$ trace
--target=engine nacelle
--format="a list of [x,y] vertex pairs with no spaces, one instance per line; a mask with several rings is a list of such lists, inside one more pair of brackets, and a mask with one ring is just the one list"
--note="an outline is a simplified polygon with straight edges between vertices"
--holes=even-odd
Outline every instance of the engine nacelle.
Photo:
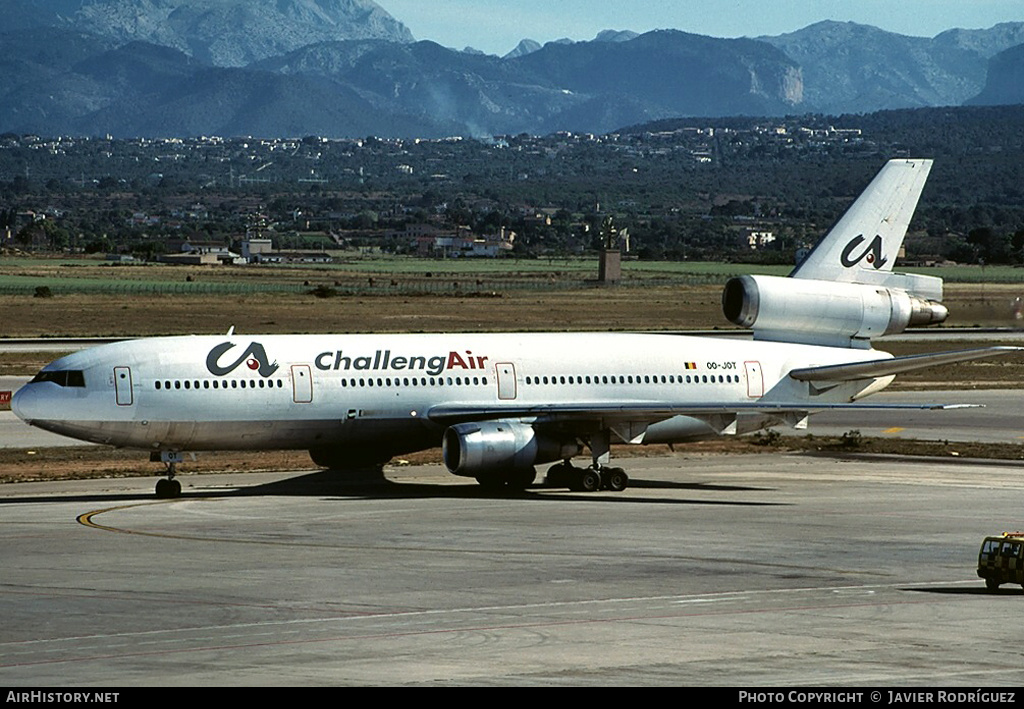
[[882,335],[903,332],[907,327],[942,323],[948,315],[947,309],[939,302],[911,295],[905,291],[882,286],[806,279],[748,275],[728,280],[723,293],[723,309],[726,317],[735,324],[754,329],[757,339],[794,341],[837,346],[849,346],[856,341],[866,341]]
[[445,431],[442,445],[443,459],[449,472],[456,475],[479,478],[530,468],[535,465],[571,457],[579,452],[579,446],[575,441],[567,443],[539,435],[531,425],[504,421],[493,422],[465,423],[452,426]]

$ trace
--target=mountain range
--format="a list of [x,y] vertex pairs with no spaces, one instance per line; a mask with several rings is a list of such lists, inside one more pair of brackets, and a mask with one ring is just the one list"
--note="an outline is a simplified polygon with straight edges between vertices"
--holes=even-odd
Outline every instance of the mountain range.
[[0,0],[0,97],[6,109],[0,117],[0,132],[124,136],[224,135],[422,136],[542,133],[564,130],[600,133],[647,121],[678,116],[778,115],[800,113],[864,113],[883,109],[1024,102],[1024,22],[1001,24],[986,30],[950,30],[932,38],[909,37],[854,23],[822,22],[782,36],[726,40],[666,29],[652,32],[605,31],[589,42],[558,41],[543,45],[526,39],[505,57],[449,49],[428,41],[415,41],[407,28],[371,0]]

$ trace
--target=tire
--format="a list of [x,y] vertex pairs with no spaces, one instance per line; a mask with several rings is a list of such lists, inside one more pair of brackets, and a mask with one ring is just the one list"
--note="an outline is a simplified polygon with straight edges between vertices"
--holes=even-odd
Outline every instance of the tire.
[[628,476],[624,470],[620,468],[612,468],[603,472],[602,477],[606,488],[611,491],[618,492],[625,490],[628,485],[629,480]]
[[581,472],[579,479],[579,490],[586,492],[593,492],[601,489],[602,483],[601,476],[597,471],[590,469],[586,469]]
[[155,494],[158,499],[174,499],[179,497],[181,493],[181,484],[176,480],[162,478],[156,482]]
[[987,590],[988,589],[991,593],[992,592],[998,591],[1000,584],[996,579],[989,578],[985,580]]
[[545,484],[551,487],[572,487],[572,475],[573,467],[564,463],[558,463],[549,468],[545,477]]

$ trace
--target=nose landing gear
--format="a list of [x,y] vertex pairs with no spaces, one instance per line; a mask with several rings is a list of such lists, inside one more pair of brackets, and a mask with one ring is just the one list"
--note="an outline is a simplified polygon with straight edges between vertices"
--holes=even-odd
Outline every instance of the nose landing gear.
[[152,462],[163,462],[166,467],[167,478],[158,480],[156,484],[155,491],[156,497],[160,499],[172,499],[180,497],[181,491],[181,485],[179,481],[175,479],[176,469],[176,464],[183,461],[184,457],[180,452],[172,451],[153,452],[150,458]]

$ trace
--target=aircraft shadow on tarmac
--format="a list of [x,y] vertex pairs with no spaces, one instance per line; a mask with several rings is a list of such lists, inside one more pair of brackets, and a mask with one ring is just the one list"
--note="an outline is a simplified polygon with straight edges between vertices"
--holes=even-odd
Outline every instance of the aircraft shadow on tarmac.
[[959,586],[919,588],[917,587],[901,589],[905,591],[934,594],[961,595],[1002,596],[1010,597],[1015,596],[1024,596],[1024,588],[1016,587],[1010,587],[1009,584],[996,591],[990,591],[984,586],[984,582],[979,579],[979,585],[968,587]]
[[[231,494],[244,495],[276,495],[357,497],[362,499],[413,498],[523,499],[533,499],[539,501],[569,500],[573,499],[609,502],[634,502],[666,504],[686,504],[776,506],[785,503],[725,500],[687,500],[679,499],[657,500],[631,497],[628,491],[610,496],[596,496],[592,493],[568,493],[553,495],[538,495],[539,491],[559,489],[533,485],[525,490],[498,490],[488,489],[474,482],[455,485],[393,481],[378,472],[359,473],[342,478],[336,471],[322,470],[287,479],[240,489]],[[760,492],[768,489],[739,486],[712,485],[703,483],[673,483],[632,479],[629,489],[671,489],[731,492]]]
[[[497,499],[528,499],[540,502],[572,500],[602,502],[660,504],[744,506],[785,506],[789,503],[734,500],[698,499],[655,499],[630,496],[629,490],[681,490],[730,493],[741,492],[757,493],[772,491],[768,488],[700,483],[680,483],[632,479],[628,491],[611,495],[562,491],[556,495],[537,494],[545,490],[559,490],[538,485],[522,490],[490,490],[474,482],[455,485],[396,481],[388,479],[379,471],[340,474],[331,470],[320,470],[268,483],[242,487],[205,487],[204,476],[178,476],[185,486],[180,499],[200,499],[259,496],[327,497],[369,499],[430,498]],[[156,500],[151,491],[127,491],[61,496],[44,495],[2,498],[0,504],[52,502],[88,502],[119,503]]]

